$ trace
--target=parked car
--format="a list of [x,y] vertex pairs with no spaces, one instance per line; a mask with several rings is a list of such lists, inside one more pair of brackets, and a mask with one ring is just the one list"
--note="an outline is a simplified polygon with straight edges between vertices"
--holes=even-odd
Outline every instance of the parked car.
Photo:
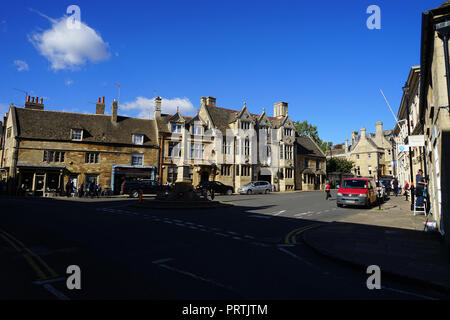
[[131,197],[135,198],[139,197],[139,190],[142,190],[143,194],[155,194],[164,190],[168,190],[168,186],[164,186],[155,181],[151,180],[141,179],[143,180],[130,180],[122,182],[120,194],[127,194]]
[[375,182],[373,178],[345,178],[342,182],[337,194],[337,206],[341,207],[344,205],[353,205],[360,206],[369,207],[374,204],[377,200],[377,190]]
[[249,183],[238,189],[238,193],[243,194],[251,194],[264,193],[266,194],[272,191],[272,186],[269,182],[265,181],[255,181]]
[[214,190],[215,194],[216,193],[231,195],[234,193],[234,188],[231,186],[226,185],[218,181],[206,181],[208,182],[204,182],[200,183],[197,187],[197,190],[201,192],[206,189],[207,191]]

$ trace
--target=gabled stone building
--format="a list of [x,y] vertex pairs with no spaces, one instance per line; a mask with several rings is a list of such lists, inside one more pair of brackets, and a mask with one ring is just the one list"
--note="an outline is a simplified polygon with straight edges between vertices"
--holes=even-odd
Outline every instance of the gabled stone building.
[[370,176],[377,177],[377,173],[381,177],[393,177],[395,173],[395,144],[392,130],[383,130],[383,122],[376,122],[376,134],[368,133],[364,127],[360,129],[360,134],[356,131],[351,132],[351,137],[350,146],[347,138],[342,148],[329,150],[326,153],[328,160],[334,157],[348,160],[354,162],[353,173],[357,176]]
[[310,136],[302,136],[300,137],[296,137],[296,155],[295,178],[295,185],[297,190],[311,191],[312,190],[323,190],[326,177],[326,156],[320,148]]
[[163,146],[161,156],[161,183],[187,180],[192,182],[194,186],[204,181],[219,181],[225,184],[233,186],[235,190],[251,181],[264,180],[272,183],[278,191],[294,190],[294,152],[295,130],[294,125],[288,115],[288,106],[286,102],[281,102],[274,105],[274,117],[269,117],[264,110],[260,115],[250,113],[246,105],[240,110],[236,110],[218,107],[214,97],[201,97],[199,113],[194,118],[182,116],[178,112],[174,115],[161,114],[161,99],[156,97],[155,106],[155,118],[158,124],[160,145]]
[[96,106],[96,114],[84,114],[44,110],[43,100],[28,97],[24,108],[11,105],[5,123],[5,135],[1,168],[6,171],[10,193],[14,194],[21,185],[29,195],[43,195],[55,193],[62,189],[69,179],[73,180],[75,187],[79,187],[89,181],[94,181],[104,189],[108,188],[117,193],[124,178],[155,178],[158,159],[158,133],[155,121],[119,116],[117,101],[112,102],[112,115],[105,115],[105,102],[100,99]]

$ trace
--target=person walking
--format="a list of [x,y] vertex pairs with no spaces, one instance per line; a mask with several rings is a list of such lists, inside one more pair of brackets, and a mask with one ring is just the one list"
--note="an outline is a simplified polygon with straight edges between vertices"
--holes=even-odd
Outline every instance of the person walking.
[[71,194],[73,190],[73,184],[71,179],[69,179],[66,185],[65,192],[66,190],[66,197],[70,197]]
[[331,193],[330,195],[331,190],[331,186],[329,180],[328,182],[327,180],[325,189],[326,195],[326,199],[327,201],[330,197],[331,199]]
[[395,178],[394,177],[393,184],[393,188],[396,198],[398,195],[398,180]]
[[405,182],[404,189],[404,194],[406,198],[405,199],[407,202],[408,200],[408,196],[409,186],[408,182]]

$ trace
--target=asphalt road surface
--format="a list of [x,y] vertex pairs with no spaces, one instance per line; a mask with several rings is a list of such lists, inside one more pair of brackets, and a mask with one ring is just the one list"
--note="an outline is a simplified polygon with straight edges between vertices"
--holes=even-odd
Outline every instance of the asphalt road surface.
[[[343,265],[317,254],[301,242],[301,232],[361,212],[362,208],[336,208],[335,191],[332,200],[326,201],[324,192],[305,192],[301,193],[277,193],[265,195],[244,195],[218,196],[217,200],[234,203],[234,207],[193,210],[158,210],[136,207],[137,200],[121,199],[96,199],[83,201],[42,199],[0,199],[0,299],[47,299],[51,300],[122,299],[234,299],[267,299],[271,300],[312,299],[436,299],[449,298],[440,293],[407,284],[382,276],[382,290],[368,290],[366,283],[368,276],[364,270]],[[69,290],[66,284],[67,268],[72,265],[79,266],[81,271],[81,290]]]

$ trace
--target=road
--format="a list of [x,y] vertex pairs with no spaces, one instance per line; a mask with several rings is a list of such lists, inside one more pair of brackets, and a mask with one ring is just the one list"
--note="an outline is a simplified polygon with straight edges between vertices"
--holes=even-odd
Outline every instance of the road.
[[[273,300],[312,299],[437,299],[448,298],[440,293],[405,284],[383,276],[381,290],[368,290],[366,284],[367,276],[366,271],[337,263],[314,252],[301,242],[301,232],[361,212],[359,208],[337,208],[334,200],[325,201],[324,192],[297,192],[263,195],[244,195],[218,196],[218,200],[234,203],[234,207],[194,210],[156,210],[136,207],[136,200],[122,199],[96,199],[84,201],[41,199],[0,199],[0,299],[68,299],[72,300],[99,299],[265,299]],[[81,290],[69,290],[66,285],[67,269],[72,264],[81,268]]]

